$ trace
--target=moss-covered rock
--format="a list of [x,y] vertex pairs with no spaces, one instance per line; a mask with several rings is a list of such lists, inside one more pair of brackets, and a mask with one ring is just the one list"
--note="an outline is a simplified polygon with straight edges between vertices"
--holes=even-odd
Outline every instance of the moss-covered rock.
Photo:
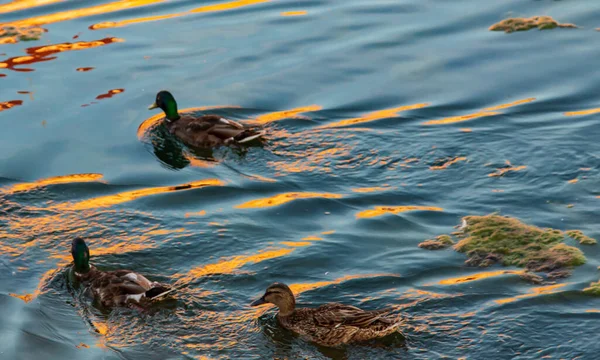
[[559,23],[550,16],[535,16],[528,18],[511,18],[503,20],[493,25],[488,29],[491,31],[503,31],[507,33],[511,33],[517,31],[526,31],[537,27],[540,30],[544,30],[558,28],[576,28],[576,25],[567,23],[563,24]]
[[486,267],[498,262],[506,266],[524,267],[533,272],[545,272],[568,277],[568,269],[585,263],[586,259],[583,253],[577,248],[564,244],[565,234],[560,230],[548,228],[544,229],[526,224],[514,218],[492,214],[484,216],[468,216],[463,218],[463,225],[460,233],[456,235],[462,239],[453,247],[457,252],[465,253],[468,257],[466,264],[472,266]]
[[580,244],[585,245],[593,245],[597,243],[598,242],[594,239],[585,235],[582,231],[578,230],[569,230],[565,232],[568,236],[578,241]]
[[442,235],[438,236],[434,239],[429,239],[424,241],[418,245],[421,249],[422,248],[429,250],[437,250],[446,248],[454,244],[454,242],[449,235]]

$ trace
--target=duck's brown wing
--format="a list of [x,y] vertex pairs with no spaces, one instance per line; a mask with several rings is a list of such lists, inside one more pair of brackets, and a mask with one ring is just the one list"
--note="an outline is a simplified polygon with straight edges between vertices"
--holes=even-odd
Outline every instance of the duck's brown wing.
[[324,304],[315,310],[314,315],[315,323],[320,326],[330,327],[349,326],[360,328],[367,328],[375,322],[378,321],[388,322],[388,320],[384,317],[394,310],[390,309],[385,309],[370,311],[365,311],[359,308],[353,306],[336,303]]

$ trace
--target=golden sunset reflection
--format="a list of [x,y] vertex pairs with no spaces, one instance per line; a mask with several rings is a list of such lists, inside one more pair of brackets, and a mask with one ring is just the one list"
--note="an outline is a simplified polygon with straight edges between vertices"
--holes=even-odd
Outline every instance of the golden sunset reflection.
[[0,102],[0,112],[13,108],[13,107],[22,105],[23,101],[21,100],[10,100],[12,101]]
[[447,161],[443,164],[438,166],[430,166],[429,170],[442,170],[446,169],[451,165],[461,161],[465,161],[468,159],[465,157],[456,157]]
[[180,185],[139,189],[137,190],[123,192],[89,199],[73,203],[63,203],[51,207],[51,209],[64,210],[80,210],[96,208],[108,207],[135,200],[140,198],[158,194],[187,190],[212,186],[224,186],[225,183],[217,179],[206,179]]
[[54,268],[47,271],[42,275],[35,290],[34,289],[33,293],[21,294],[23,295],[11,293],[9,295],[13,297],[18,298],[22,300],[26,303],[28,303],[34,299],[42,293],[44,285],[61,269]]
[[521,299],[550,294],[556,293],[558,289],[563,288],[570,283],[562,283],[564,284],[559,284],[537,287],[530,289],[528,293],[509,298],[495,300],[496,303],[501,305],[504,304],[514,302]]
[[387,214],[396,214],[411,211],[444,211],[444,209],[442,208],[430,206],[412,206],[377,206],[373,209],[365,210],[360,212],[356,214],[356,218],[369,218],[381,216]]
[[[148,131],[158,125],[160,121],[164,120],[164,113],[158,113],[143,121],[139,126],[137,132],[138,139],[142,140],[146,135]],[[239,108],[239,106],[231,105],[224,105],[222,106],[207,106],[187,108],[179,110],[180,114],[181,113],[210,110],[210,109],[233,108]]]
[[404,111],[417,109],[425,107],[429,105],[428,103],[422,103],[418,104],[404,106],[380,110],[368,113],[360,117],[342,120],[334,123],[322,125],[318,128],[333,128],[349,126],[373,121],[383,119],[395,117],[400,112]]
[[589,115],[593,114],[600,113],[600,108],[595,108],[593,109],[584,110],[580,111],[566,112],[563,114],[566,116],[578,116]]
[[303,16],[307,14],[307,11],[289,11],[285,12],[281,12],[280,15],[283,16],[287,16],[291,17],[296,16]]
[[202,265],[191,269],[185,274],[175,274],[174,277],[178,278],[179,281],[187,283],[203,276],[219,274],[230,274],[242,267],[249,264],[253,264],[287,255],[293,252],[294,248],[282,248],[278,249],[265,249],[255,254],[249,255],[239,255],[223,259],[217,263]]
[[15,71],[33,71],[33,69],[17,67],[16,66],[26,65],[53,60],[57,57],[51,56],[52,55],[62,52],[82,50],[92,48],[98,47],[118,42],[123,42],[124,40],[120,38],[109,37],[94,41],[84,41],[72,43],[64,43],[27,48],[26,50],[27,56],[22,56],[10,58],[0,62],[0,68],[6,68]]
[[119,27],[137,23],[142,23],[155,21],[184,16],[196,13],[204,13],[224,11],[230,10],[252,5],[268,2],[272,0],[238,0],[204,6],[183,12],[170,14],[159,15],[130,19],[119,21],[110,21],[98,23],[89,26],[89,29],[94,30]]
[[165,0],[121,0],[113,2],[85,8],[74,9],[61,12],[33,17],[15,21],[10,23],[5,23],[0,25],[21,27],[32,26],[36,26],[55,23],[85,17],[102,14],[149,5],[151,4],[163,2]]
[[494,172],[487,175],[490,177],[501,177],[505,175],[510,172],[514,172],[521,171],[527,169],[527,166],[523,165],[517,166],[513,166],[510,161],[506,160],[506,165],[508,166],[503,168],[499,168]]
[[354,188],[350,189],[354,192],[359,193],[364,193],[381,192],[396,189],[396,187],[386,186],[381,186],[377,187],[368,187],[358,188]]
[[[496,277],[508,274],[517,275],[525,274],[525,270],[498,270],[496,271],[489,271],[472,274],[465,276],[453,278],[445,279],[438,282],[439,285],[453,285],[471,282],[489,278]],[[432,284],[426,284],[428,286]]]
[[518,100],[513,102],[487,108],[486,108],[481,111],[472,114],[450,117],[437,120],[431,120],[420,123],[423,125],[443,125],[462,122],[484,117],[502,114],[496,110],[500,110],[512,107],[531,102],[536,100],[536,98],[528,98],[526,99]]
[[106,93],[98,95],[96,98],[98,100],[110,98],[117,94],[121,93],[125,91],[125,89],[120,88],[118,89],[114,89],[110,90]]
[[308,112],[313,112],[318,111],[322,109],[322,107],[317,105],[309,105],[311,106],[301,107],[293,109],[281,111],[269,113],[258,116],[254,119],[257,123],[262,124],[271,123],[279,120],[288,119],[308,119],[305,117],[298,114]]
[[76,183],[87,182],[98,182],[104,176],[101,174],[90,173],[86,174],[74,174],[52,177],[44,179],[37,180],[33,182],[27,183],[20,183],[12,186],[3,191],[6,193],[15,193],[25,191],[27,191],[41,187],[58,184]]
[[471,114],[451,117],[441,119],[437,120],[431,120],[423,122],[422,121],[422,125],[442,125],[461,122],[472,120],[477,118],[496,115],[501,114],[498,112],[485,111],[483,112],[479,112]]
[[0,5],[0,13],[5,13],[23,10],[36,7],[42,6],[64,1],[65,0],[13,0],[5,4]]
[[242,209],[255,208],[264,208],[278,206],[292,201],[298,199],[318,198],[335,199],[339,199],[343,197],[341,194],[323,193],[300,192],[293,192],[289,193],[285,193],[276,195],[271,197],[252,200],[234,207]]

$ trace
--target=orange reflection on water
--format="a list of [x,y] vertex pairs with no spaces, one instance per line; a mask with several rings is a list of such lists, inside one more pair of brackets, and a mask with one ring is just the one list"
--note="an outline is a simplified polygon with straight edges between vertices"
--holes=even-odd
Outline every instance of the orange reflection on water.
[[499,112],[483,111],[484,112],[479,112],[471,114],[451,117],[441,119],[437,120],[431,120],[423,122],[422,121],[422,125],[442,125],[455,123],[467,121],[478,118],[500,114]]
[[130,24],[147,22],[167,19],[183,15],[184,13],[174,14],[160,15],[138,18],[119,21],[110,21],[97,23],[89,26],[89,30],[98,30],[103,29],[120,27],[125,26]]
[[271,250],[267,249],[252,255],[240,255],[224,259],[216,263],[204,265],[191,269],[185,274],[176,274],[175,277],[179,277],[181,281],[188,282],[203,276],[219,274],[230,274],[242,267],[248,264],[255,264],[263,261],[280,257],[287,255],[293,252],[294,248],[283,248]]
[[[158,113],[143,121],[139,126],[137,132],[138,139],[142,140],[145,136],[147,132],[158,124],[164,117],[164,113]],[[239,108],[239,106],[231,105],[224,105],[222,106],[208,106],[187,108],[179,110],[180,113],[184,113],[191,112],[208,110],[212,109],[231,108]]]
[[377,274],[367,274],[349,275],[345,276],[329,281],[323,281],[311,283],[290,284],[289,286],[292,291],[296,296],[304,292],[327,286],[339,284],[351,280],[360,279],[364,279],[380,277],[401,277],[397,274],[385,273],[379,273]]
[[377,206],[373,209],[365,210],[358,213],[356,215],[357,218],[370,218],[380,216],[387,214],[396,214],[409,211],[444,211],[443,208],[428,206]]
[[380,110],[365,114],[364,116],[360,117],[342,120],[334,123],[323,125],[318,128],[334,128],[347,126],[369,122],[381,119],[390,118],[394,117],[400,112],[410,110],[417,109],[425,107],[429,105],[428,103],[420,103],[422,104],[417,104],[387,109]]
[[430,170],[441,170],[446,169],[451,165],[460,161],[465,161],[468,159],[465,157],[457,157],[450,160],[439,166],[432,166],[431,165]]
[[5,13],[17,11],[50,4],[65,1],[63,0],[14,0],[8,3],[0,5],[0,13]]
[[88,174],[74,174],[52,177],[38,180],[33,182],[27,183],[22,183],[14,185],[6,190],[5,192],[10,193],[14,193],[24,191],[28,191],[37,188],[49,185],[60,184],[72,183],[91,182],[95,182],[100,180],[104,176],[101,174],[90,173]]
[[498,168],[496,172],[488,174],[489,177],[499,177],[503,176],[509,172],[514,172],[523,170],[527,168],[527,166],[522,165],[520,166],[512,166],[504,168]]
[[520,299],[538,296],[548,294],[552,294],[558,292],[555,290],[562,288],[570,283],[564,283],[562,284],[558,284],[533,288],[529,290],[529,293],[509,298],[495,300],[496,303],[501,304],[511,303]]
[[113,21],[103,22],[91,25],[89,29],[94,30],[126,26],[130,24],[149,22],[161,20],[183,16],[195,13],[216,12],[230,10],[246,6],[268,2],[271,0],[237,0],[228,2],[211,5],[207,5],[184,12],[170,14],[160,15],[130,19],[119,21]]
[[461,277],[445,279],[438,282],[438,284],[443,285],[453,285],[475,281],[503,275],[507,274],[511,274],[518,275],[525,273],[525,270],[499,270],[495,271],[490,271],[482,272]]
[[536,100],[536,98],[531,97],[533,98],[529,98],[509,103],[483,109],[486,111],[494,111],[503,109],[531,102]]
[[501,114],[497,110],[505,109],[534,101],[537,98],[528,98],[509,103],[503,104],[497,106],[486,108],[481,111],[471,114],[459,116],[450,117],[437,120],[431,120],[423,122],[422,125],[442,125],[462,122],[472,120],[477,118],[491,116]]
[[33,71],[33,69],[27,68],[17,68],[18,65],[27,65],[52,60],[57,58],[51,55],[62,52],[82,50],[106,45],[117,42],[123,42],[124,40],[120,38],[108,37],[94,41],[84,41],[72,43],[64,43],[49,45],[27,48],[26,50],[27,56],[22,56],[10,58],[0,62],[0,68],[7,68],[14,71]]
[[309,106],[296,108],[289,110],[282,111],[269,113],[258,116],[255,119],[255,121],[261,124],[269,123],[284,119],[305,119],[307,118],[298,114],[308,112],[313,112],[318,111],[322,109],[322,107],[317,105],[311,105]]
[[13,108],[13,107],[22,105],[23,101],[21,100],[13,100],[5,102],[0,102],[0,112],[5,110]]
[[307,241],[317,241],[324,240],[320,237],[316,236],[309,236],[302,238],[302,240]]
[[108,91],[107,93],[98,95],[98,96],[95,98],[99,100],[113,97],[115,95],[121,93],[125,91],[125,89],[120,88],[118,89],[113,89]]
[[110,3],[84,8],[74,9],[61,12],[33,17],[4,24],[19,27],[34,26],[59,22],[95,15],[105,14],[111,12],[163,2],[165,0],[121,0]]
[[580,111],[566,112],[563,114],[566,116],[580,116],[593,114],[600,113],[600,108],[596,108],[592,109],[584,110]]
[[8,294],[13,297],[18,298],[22,300],[26,303],[30,302],[42,293],[42,290],[45,285],[60,269],[50,269],[43,274],[39,281],[38,285],[33,293],[24,294],[22,295],[12,293]]
[[298,199],[318,198],[337,199],[342,198],[342,195],[338,194],[328,193],[297,192],[296,192],[289,193],[285,193],[276,195],[272,197],[267,198],[263,198],[254,200],[235,206],[237,208],[243,209],[250,208],[262,208],[278,206],[292,201]]
[[389,190],[396,189],[396,187],[384,186],[380,186],[382,187],[368,187],[358,188],[354,188],[350,189],[354,192],[359,193],[365,193],[380,192]]
[[77,68],[76,71],[81,72],[85,72],[90,71],[94,69],[94,67],[79,67],[81,68]]
[[53,209],[64,210],[81,210],[95,208],[107,207],[135,200],[144,197],[153,195],[205,187],[210,186],[222,186],[226,184],[218,179],[206,179],[175,186],[171,186],[148,188],[130,191],[89,199],[74,203],[65,203],[54,206]]
[[289,11],[285,12],[281,12],[280,16],[302,16],[307,14],[307,11]]

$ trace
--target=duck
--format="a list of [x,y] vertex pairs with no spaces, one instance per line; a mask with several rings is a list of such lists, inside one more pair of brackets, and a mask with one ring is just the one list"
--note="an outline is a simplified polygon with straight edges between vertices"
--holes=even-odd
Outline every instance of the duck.
[[173,95],[169,91],[163,90],[158,92],[154,103],[147,108],[150,110],[158,108],[162,109],[165,115],[165,124],[170,133],[176,136],[185,144],[191,147],[198,148],[214,148],[223,145],[234,145],[247,143],[259,138],[264,135],[264,132],[254,129],[246,127],[238,122],[215,115],[194,116],[190,114],[180,114],[178,111],[177,103]]
[[154,300],[161,297],[166,293],[170,292],[171,286],[157,282],[152,282],[142,275],[133,271],[129,270],[101,271],[89,263],[90,255],[89,249],[84,239],[80,237],[76,237],[71,244],[71,252],[73,259],[72,273],[77,280],[87,286],[95,300],[98,300],[100,304],[106,308],[119,307],[139,307],[143,308],[147,306]]
[[276,316],[280,325],[305,339],[326,347],[336,347],[347,344],[366,341],[387,336],[398,331],[403,322],[400,318],[392,315],[395,310],[391,308],[367,311],[353,306],[336,303],[328,303],[315,308],[296,308],[295,298],[293,293],[287,285],[282,283],[274,283],[267,288],[263,296],[250,304],[253,307],[269,303],[274,305],[280,310]]

